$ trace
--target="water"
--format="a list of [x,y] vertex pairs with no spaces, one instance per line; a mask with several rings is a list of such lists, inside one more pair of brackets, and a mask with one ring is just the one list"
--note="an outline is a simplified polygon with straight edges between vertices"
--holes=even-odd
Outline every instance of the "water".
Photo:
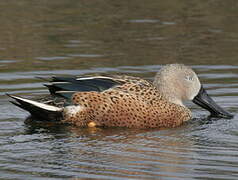
[[[103,1],[63,0],[39,1],[14,0],[0,2],[1,20],[0,36],[0,179],[85,179],[89,178],[106,179],[238,179],[238,173],[238,74],[238,46],[237,1],[223,1],[219,0],[207,1],[176,1],[172,0],[144,1],[137,0],[129,1]],[[182,63],[192,66],[198,74],[204,86],[213,97],[217,103],[235,115],[233,119],[206,120],[207,112],[191,103],[186,103],[193,112],[195,119],[178,128],[161,130],[155,129],[144,130],[117,128],[110,129],[92,128],[83,128],[45,123],[41,124],[24,124],[27,113],[15,107],[9,103],[5,93],[17,94],[27,97],[46,94],[47,90],[42,86],[44,82],[34,77],[39,76],[63,75],[68,74],[77,75],[100,74],[113,74],[122,73],[152,79],[161,64],[176,63]]]

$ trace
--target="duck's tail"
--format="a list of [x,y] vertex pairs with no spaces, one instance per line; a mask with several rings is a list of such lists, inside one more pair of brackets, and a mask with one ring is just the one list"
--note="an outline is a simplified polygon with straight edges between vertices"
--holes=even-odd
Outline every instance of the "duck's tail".
[[10,102],[19,107],[27,111],[31,114],[33,118],[44,121],[60,121],[63,117],[63,109],[55,106],[49,105],[35,101],[27,99],[13,95],[7,94],[7,95],[15,100],[16,101],[10,101]]

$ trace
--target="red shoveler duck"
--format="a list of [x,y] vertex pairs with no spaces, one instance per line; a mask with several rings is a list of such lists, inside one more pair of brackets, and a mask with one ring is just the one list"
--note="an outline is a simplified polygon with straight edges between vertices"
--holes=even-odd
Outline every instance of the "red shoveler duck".
[[178,126],[192,118],[191,112],[188,108],[184,106],[183,102],[189,100],[209,111],[213,117],[231,118],[234,116],[219,106],[211,99],[202,86],[195,72],[189,67],[182,64],[170,64],[162,67],[156,75],[153,82],[148,81],[137,77],[125,76],[106,76],[84,77],[52,77],[51,81],[46,85],[50,92],[50,100],[38,102],[13,95],[8,95],[15,100],[12,103],[29,112],[33,118],[44,121],[59,121],[63,123],[67,123],[81,127],[117,127],[140,128],[169,128]]

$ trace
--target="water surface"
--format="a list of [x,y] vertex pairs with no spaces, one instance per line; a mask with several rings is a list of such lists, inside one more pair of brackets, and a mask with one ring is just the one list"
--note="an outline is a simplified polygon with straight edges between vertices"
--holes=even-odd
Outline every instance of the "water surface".
[[[179,0],[157,1],[148,0],[116,1],[53,0],[49,1],[45,0],[39,1],[14,0],[0,2],[1,20],[0,36],[0,179],[81,179],[85,178],[100,179],[238,179],[238,173],[238,97],[238,26],[237,22],[238,10],[238,2],[217,0],[209,1],[183,1]],[[155,129],[142,130],[119,128],[108,129],[96,128],[83,128],[45,123],[41,124],[25,124],[24,120],[28,114],[10,104],[4,93],[16,94],[27,97],[43,95],[48,93],[41,80],[34,78],[38,76],[46,77],[57,75],[119,74],[123,73],[151,79],[161,66],[169,63],[182,63],[192,66],[198,74],[204,86],[217,103],[235,115],[233,119],[217,119],[207,120],[208,113],[192,103],[185,103],[193,110],[194,119],[188,123],[178,128],[161,130]]]

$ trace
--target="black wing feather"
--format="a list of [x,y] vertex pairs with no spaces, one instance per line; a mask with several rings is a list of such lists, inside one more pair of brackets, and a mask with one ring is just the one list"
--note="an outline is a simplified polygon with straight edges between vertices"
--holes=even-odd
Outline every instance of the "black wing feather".
[[[49,90],[52,95],[62,96],[66,98],[69,98],[75,92],[83,92],[94,91],[101,92],[113,87],[122,83],[120,82],[114,81],[113,79],[99,78],[85,79],[81,79],[77,77],[53,77],[51,83],[52,84],[45,84],[45,86],[47,86]],[[66,92],[64,93],[60,93],[62,92]],[[65,93],[67,92],[68,90],[68,93]],[[70,93],[71,91],[71,95]]]
[[62,119],[63,117],[63,115],[61,111],[53,111],[41,108],[30,103],[29,103],[17,98],[14,96],[7,94],[7,95],[15,100],[16,100],[16,102],[12,101],[9,101],[13,104],[31,113],[32,116],[42,121],[58,121]]

